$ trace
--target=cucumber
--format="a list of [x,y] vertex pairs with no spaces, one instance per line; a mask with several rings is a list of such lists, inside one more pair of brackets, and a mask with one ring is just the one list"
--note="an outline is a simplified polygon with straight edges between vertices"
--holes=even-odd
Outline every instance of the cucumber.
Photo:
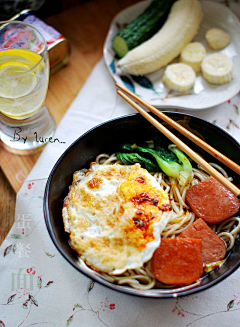
[[127,26],[124,28],[114,37],[112,42],[113,48],[116,53],[120,58],[126,55],[128,51],[136,47],[148,39],[156,33],[162,26],[166,20],[172,5],[175,0],[153,0],[149,6],[145,10],[142,14],[141,14]]

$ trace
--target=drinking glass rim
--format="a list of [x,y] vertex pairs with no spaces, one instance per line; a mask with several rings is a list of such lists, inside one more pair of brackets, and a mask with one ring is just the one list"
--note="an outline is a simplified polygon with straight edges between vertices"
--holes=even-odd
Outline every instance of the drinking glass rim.
[[[45,59],[48,54],[47,48],[47,44],[45,39],[40,31],[31,24],[26,23],[22,21],[14,20],[8,20],[4,21],[0,21],[0,29],[1,31],[1,26],[5,24],[19,24],[19,23],[23,25],[28,26],[33,29],[38,33],[39,33],[43,40],[44,46],[43,55],[41,56],[41,60],[29,70],[25,72],[18,75],[18,77],[20,77],[30,73],[31,72],[38,66],[39,66],[44,59]],[[0,52],[3,51],[11,49],[22,49],[20,48],[21,47],[17,48],[0,49]],[[4,78],[10,79],[14,77],[12,76],[8,76]],[[30,48],[29,51],[31,51]],[[35,52],[36,53],[38,54],[39,53]],[[33,50],[32,52],[34,52]]]

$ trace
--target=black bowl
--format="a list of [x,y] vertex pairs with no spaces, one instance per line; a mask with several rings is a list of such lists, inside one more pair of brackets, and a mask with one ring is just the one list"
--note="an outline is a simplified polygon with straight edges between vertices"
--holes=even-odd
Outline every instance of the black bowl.
[[[139,114],[133,114],[108,121],[95,127],[87,132],[75,141],[63,154],[59,159],[52,170],[48,179],[46,186],[44,198],[44,215],[47,228],[53,242],[64,258],[76,269],[81,273],[109,288],[129,294],[145,297],[161,298],[165,298],[188,295],[200,291],[204,290],[220,282],[236,270],[240,264],[240,241],[238,239],[223,265],[208,274],[202,279],[201,284],[195,284],[181,288],[171,289],[163,289],[139,290],[125,286],[121,286],[113,284],[101,278],[99,274],[85,267],[80,267],[78,262],[76,253],[70,247],[68,234],[64,232],[64,228],[61,213],[64,199],[68,193],[69,187],[71,185],[73,173],[77,170],[84,168],[88,168],[91,162],[95,160],[96,156],[101,153],[113,153],[119,149],[123,143],[138,142],[151,139],[155,135],[161,133]],[[193,116],[180,113],[166,112],[164,113],[181,124],[238,164],[240,164],[240,145],[236,140],[221,128],[207,121]],[[215,159],[177,132],[173,130],[166,124],[166,126],[193,149],[199,153],[209,162],[219,163]],[[240,188],[240,176],[221,164],[226,170],[230,176],[234,177],[234,184]]]

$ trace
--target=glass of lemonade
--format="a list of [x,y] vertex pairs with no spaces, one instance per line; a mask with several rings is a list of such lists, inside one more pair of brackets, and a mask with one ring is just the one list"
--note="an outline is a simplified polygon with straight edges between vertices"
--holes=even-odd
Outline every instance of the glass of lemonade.
[[0,23],[0,129],[0,139],[8,150],[13,152],[26,154],[30,152],[22,150],[31,150],[39,147],[45,144],[52,139],[55,129],[55,124],[53,119],[45,105],[45,100],[48,88],[49,74],[49,62],[46,42],[40,32],[30,25],[19,21],[6,21]]

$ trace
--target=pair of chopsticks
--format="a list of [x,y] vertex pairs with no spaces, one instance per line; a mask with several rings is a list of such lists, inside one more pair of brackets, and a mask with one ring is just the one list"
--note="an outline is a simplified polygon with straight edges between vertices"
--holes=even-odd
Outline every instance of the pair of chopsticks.
[[[215,178],[223,185],[228,189],[236,196],[240,199],[240,189],[238,188],[214,168],[199,155],[191,149],[183,142],[149,114],[135,102],[136,101],[142,105],[146,108],[178,131],[203,149],[211,155],[240,175],[240,166],[228,158],[205,142],[193,134],[182,126],[160,111],[153,106],[148,103],[126,88],[118,83],[116,83],[116,86],[119,90],[117,92],[121,97],[131,105],[145,118],[162,133],[184,152],[204,169],[208,173]],[[127,97],[128,94],[131,98]]]

